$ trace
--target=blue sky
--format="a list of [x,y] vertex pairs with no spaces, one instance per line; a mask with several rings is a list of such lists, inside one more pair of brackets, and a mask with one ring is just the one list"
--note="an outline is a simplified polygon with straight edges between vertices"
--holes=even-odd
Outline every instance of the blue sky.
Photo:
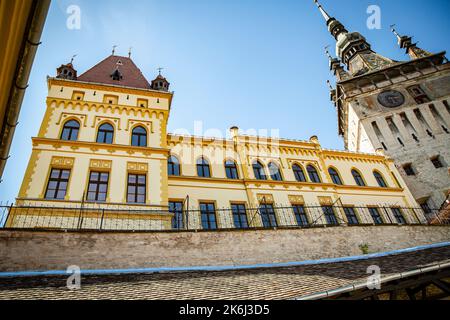
[[[312,0],[107,0],[53,0],[30,79],[11,153],[0,188],[0,201],[15,200],[31,151],[31,137],[36,136],[45,110],[45,99],[47,94],[46,75],[54,76],[56,68],[76,54],[75,66],[80,74],[110,54],[113,45],[118,45],[117,54],[127,55],[129,46],[133,47],[132,58],[150,81],[156,76],[158,67],[164,67],[163,73],[171,83],[171,88],[175,93],[169,124],[169,132],[183,127],[194,134],[194,121],[202,121],[204,130],[214,128],[224,132],[234,124],[245,130],[278,129],[281,137],[305,140],[316,134],[325,148],[343,149],[342,139],[337,135],[336,113],[330,101],[326,80],[333,80],[323,48],[327,45],[334,47],[334,42]],[[359,31],[367,38],[375,51],[393,59],[404,60],[409,58],[397,47],[396,40],[389,30],[389,25],[396,22],[399,32],[412,35],[422,48],[434,52],[450,49],[450,18],[450,0],[345,0],[341,1],[321,0],[330,14],[342,21],[349,31]],[[70,30],[66,27],[67,7],[74,4],[81,8],[81,30]],[[380,6],[382,29],[370,31],[366,25],[368,5]]]

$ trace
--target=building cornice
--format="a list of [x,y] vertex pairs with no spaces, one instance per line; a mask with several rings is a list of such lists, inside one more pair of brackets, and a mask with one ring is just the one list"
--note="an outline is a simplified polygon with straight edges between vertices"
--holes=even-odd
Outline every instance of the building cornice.
[[65,146],[73,148],[87,148],[95,150],[105,150],[109,152],[118,150],[119,151],[125,151],[128,153],[158,154],[168,155],[171,150],[163,148],[143,147],[137,147],[128,145],[112,144],[105,144],[93,142],[79,141],[68,141],[56,139],[32,137],[33,147],[40,145],[49,145],[55,148],[59,148]]
[[50,77],[48,79],[48,86],[56,85],[95,90],[111,92],[123,93],[139,95],[158,98],[165,98],[169,100],[169,108],[172,102],[174,92],[167,92],[159,91],[148,89],[141,89],[129,87],[109,85],[105,84],[86,82],[71,80],[54,78]]

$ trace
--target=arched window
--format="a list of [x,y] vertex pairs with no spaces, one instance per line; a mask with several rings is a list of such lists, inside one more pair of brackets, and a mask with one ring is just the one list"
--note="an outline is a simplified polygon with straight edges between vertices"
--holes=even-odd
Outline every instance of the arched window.
[[147,147],[147,133],[146,129],[141,126],[137,126],[139,127],[134,128],[132,132],[132,140],[131,142],[132,146],[143,147]]
[[328,170],[330,176],[334,184],[339,185],[343,185],[342,181],[339,174],[336,169],[335,169],[331,167]]
[[272,180],[277,181],[282,181],[283,179],[279,168],[278,165],[273,162],[270,162],[268,166],[269,172],[270,175]]
[[197,173],[199,177],[201,177],[210,178],[211,176],[209,163],[205,158],[201,158],[197,160]]
[[355,181],[358,186],[366,186],[366,185],[361,175],[357,170],[353,169],[352,172],[353,178],[354,176]]
[[306,182],[306,177],[303,170],[299,165],[295,164],[292,167],[294,174],[295,177],[298,182]]
[[254,175],[257,180],[267,180],[267,179],[263,165],[258,161],[257,161],[252,164]]
[[78,135],[80,126],[79,122],[75,120],[70,120],[65,123],[61,135],[61,140],[71,141],[75,141],[78,139]]
[[375,178],[376,179],[379,186],[383,188],[387,188],[388,187],[386,182],[385,181],[383,177],[378,171],[374,171],[373,173]]
[[179,161],[176,156],[175,158],[173,155],[168,158],[168,175],[173,176],[180,176],[181,173]]
[[236,164],[233,160],[227,160],[225,163],[225,167],[226,175],[228,179],[239,179],[239,177]]
[[307,168],[308,175],[311,181],[311,182],[316,183],[321,183],[321,181],[320,176],[319,176],[315,167],[311,165],[308,165]]
[[103,124],[99,127],[97,135],[97,143],[101,143],[112,144],[113,142],[114,130],[113,126],[108,123],[104,123],[106,124]]

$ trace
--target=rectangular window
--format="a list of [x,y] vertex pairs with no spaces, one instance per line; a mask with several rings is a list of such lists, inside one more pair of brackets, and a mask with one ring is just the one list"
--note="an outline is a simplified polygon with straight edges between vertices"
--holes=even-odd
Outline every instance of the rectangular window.
[[103,102],[109,104],[118,104],[119,97],[118,96],[110,95],[105,95],[104,98]]
[[403,168],[407,176],[415,176],[415,172],[414,169],[413,169],[411,164],[406,164],[402,166],[404,167]]
[[175,202],[169,202],[169,212],[173,213],[174,217],[172,221],[172,228],[175,229],[182,229],[184,228],[183,217],[183,202],[177,202],[173,201]]
[[232,213],[233,215],[233,219],[235,227],[239,229],[243,229],[248,228],[248,221],[246,212],[246,208],[244,204],[231,204]]
[[272,204],[261,204],[259,208],[260,213],[263,225],[263,227],[268,228],[276,227],[279,225],[278,224],[274,208]]
[[397,222],[397,223],[401,224],[405,224],[407,223],[402,213],[400,208],[391,208],[391,210]]
[[215,210],[215,205],[212,203],[200,203],[201,220],[202,224],[202,228],[206,230],[212,230],[217,229],[216,215]]
[[426,201],[420,204],[420,205],[424,213],[425,214],[427,215],[432,213],[432,211],[428,203],[428,201]]
[[303,205],[293,205],[293,209],[297,224],[299,226],[305,227],[309,225],[309,223],[307,215],[305,209]]
[[322,206],[322,210],[324,214],[326,221],[327,224],[330,225],[338,225],[338,223],[334,210],[332,206]]
[[436,169],[443,168],[444,166],[439,156],[435,156],[437,157],[434,157],[430,159]]
[[127,202],[130,203],[139,203],[143,204],[146,203],[146,175],[144,174],[129,174],[128,177],[127,198]]
[[359,224],[359,222],[357,216],[353,207],[344,207],[344,211],[346,215],[348,222],[349,225],[355,225]]
[[109,180],[109,172],[91,172],[90,174],[88,191],[87,198],[88,201],[92,201],[105,202],[107,197],[108,184]]
[[407,89],[410,94],[416,102],[418,104],[422,104],[430,101],[429,97],[427,95],[419,85],[415,85],[415,86],[408,87]]
[[60,200],[64,200],[66,195],[70,174],[70,170],[66,169],[52,169],[49,178],[45,196],[46,199]]
[[374,222],[374,223],[378,225],[383,224],[383,221],[379,212],[378,208],[369,208],[369,211],[372,218]]

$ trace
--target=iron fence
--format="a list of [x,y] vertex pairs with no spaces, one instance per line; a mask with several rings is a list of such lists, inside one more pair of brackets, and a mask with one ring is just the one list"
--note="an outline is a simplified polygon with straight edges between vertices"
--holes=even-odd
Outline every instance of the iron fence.
[[425,213],[422,208],[388,207],[363,207],[328,205],[330,206],[309,206],[305,205],[287,206],[264,204],[257,207],[248,208],[243,205],[234,205],[230,208],[214,208],[214,206],[201,208],[186,208],[170,211],[166,208],[151,209],[117,208],[108,206],[76,207],[18,206],[0,206],[0,228],[11,229],[67,230],[126,231],[161,231],[206,230],[253,229],[302,228],[373,225],[377,226],[396,225],[441,225],[450,224],[449,214],[443,214],[442,210],[431,210]]

